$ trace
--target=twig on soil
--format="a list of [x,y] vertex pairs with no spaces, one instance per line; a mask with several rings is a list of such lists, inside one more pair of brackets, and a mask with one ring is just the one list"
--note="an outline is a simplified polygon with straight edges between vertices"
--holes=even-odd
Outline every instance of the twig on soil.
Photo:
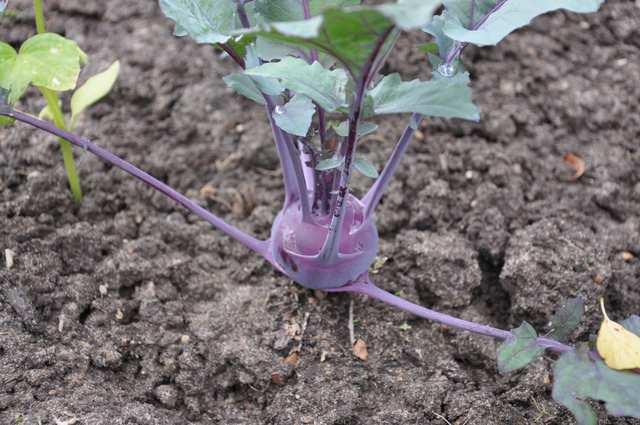
[[310,316],[310,313],[306,312],[304,318],[303,323],[300,332],[300,337],[296,351],[300,353],[302,348],[303,342],[303,338],[308,324],[308,320]]
[[355,339],[354,324],[354,312],[353,314],[354,306],[354,302],[352,297],[351,296],[349,307],[348,329],[349,331],[350,345],[353,349],[353,347],[356,341]]
[[444,421],[446,424],[451,425],[452,425],[445,417],[433,411],[431,411],[432,414],[438,418]]

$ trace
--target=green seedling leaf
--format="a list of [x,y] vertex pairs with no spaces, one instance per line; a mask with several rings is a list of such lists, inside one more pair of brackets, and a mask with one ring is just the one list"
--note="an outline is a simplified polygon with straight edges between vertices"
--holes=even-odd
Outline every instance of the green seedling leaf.
[[624,328],[633,333],[639,336],[640,336],[640,316],[634,315],[633,315],[628,318],[624,320],[620,323]]
[[[482,0],[443,0],[446,7],[444,33],[453,40],[481,45],[495,45],[513,31],[528,24],[531,20],[540,15],[554,10],[563,9],[580,13],[587,13],[596,11],[604,0],[547,0],[525,1]],[[494,8],[498,2],[503,4],[496,10],[476,29],[471,29],[474,22],[478,22],[481,16]],[[471,7],[471,1],[476,2],[476,8]],[[470,15],[471,10],[474,10],[474,16]]]
[[354,166],[356,170],[365,176],[370,178],[375,179],[379,176],[379,174],[375,166],[365,159],[357,157],[354,161]]
[[[358,125],[357,137],[360,138],[377,131],[378,127],[376,124],[369,122],[360,122]],[[337,135],[343,137],[347,137],[349,130],[349,121],[343,121],[337,125],[334,125],[333,127]]]
[[317,165],[316,166],[316,170],[321,171],[326,171],[334,169],[340,167],[344,162],[344,157],[340,158],[333,157],[319,161]]
[[259,35],[279,43],[284,43],[307,49],[314,48],[333,57],[351,71],[352,75],[359,75],[361,69],[376,47],[377,42],[384,33],[394,26],[401,29],[419,28],[427,24],[441,2],[434,0],[401,0],[397,3],[374,6],[359,6],[344,8],[328,8],[320,15],[305,21],[293,21],[263,24],[255,30]]
[[[8,97],[9,93],[8,90],[4,89],[0,87],[0,114],[10,113],[12,109],[8,102]],[[6,116],[0,115],[0,127],[10,125],[14,123],[14,119]]]
[[582,299],[578,298],[571,298],[552,316],[551,323],[552,331],[550,336],[555,339],[561,341],[566,340],[579,324],[582,318],[584,311],[584,303]]
[[344,70],[338,69],[330,71],[317,62],[310,64],[301,59],[291,57],[287,57],[276,63],[267,63],[245,71],[245,75],[277,79],[287,89],[310,98],[327,111],[332,112],[347,105],[347,85],[349,80]]
[[46,105],[40,112],[38,115],[38,118],[44,120],[52,122],[55,120],[54,115],[49,106],[50,105]]
[[449,78],[441,78],[426,82],[415,80],[408,82],[401,81],[400,75],[396,73],[386,76],[369,94],[374,100],[374,114],[415,113],[419,113],[424,115],[451,118],[455,117],[479,121],[479,111],[472,102],[468,74],[461,73]]
[[9,104],[15,103],[22,95],[30,84],[47,88],[56,91],[65,91],[75,88],[80,69],[80,65],[86,61],[86,56],[81,50],[76,43],[56,34],[48,33],[43,33],[30,38],[23,44],[18,53],[6,43],[0,43],[0,87],[8,89],[10,93],[8,99]]
[[588,352],[574,351],[563,354],[554,365],[554,382],[552,395],[555,400],[563,405],[573,413],[579,425],[597,425],[597,416],[585,400],[590,399],[602,401],[610,414],[616,416],[628,416],[640,419],[640,375],[632,372],[617,371],[609,368],[600,359],[595,359]]
[[274,112],[274,119],[276,123],[280,128],[288,133],[302,137],[306,136],[311,125],[313,116],[315,113],[315,106],[309,98],[300,94],[296,94],[289,102],[282,106],[277,106]]
[[508,373],[523,368],[544,353],[544,348],[537,345],[537,334],[534,328],[526,322],[523,322],[521,326],[511,331],[515,337],[502,343],[498,350],[498,368],[500,373]]
[[110,92],[118,77],[120,69],[120,61],[116,61],[104,71],[93,76],[86,81],[85,84],[75,91],[71,99],[71,128],[74,128],[78,117],[85,109],[94,104],[105,96]]
[[[233,31],[242,28],[237,13],[237,4],[235,0],[160,0],[160,7],[165,16],[174,21],[176,25],[175,35],[180,36],[188,35],[197,42],[206,44],[223,43],[229,40]],[[249,14],[251,9],[248,4],[247,9]]]
[[240,94],[250,99],[259,104],[264,105],[265,101],[263,96],[253,79],[245,74],[236,73],[223,77],[224,82],[231,88]]

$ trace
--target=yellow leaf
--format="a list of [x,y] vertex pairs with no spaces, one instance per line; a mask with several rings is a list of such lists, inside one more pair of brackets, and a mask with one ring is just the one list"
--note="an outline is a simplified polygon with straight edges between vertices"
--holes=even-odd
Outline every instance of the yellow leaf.
[[601,299],[601,306],[604,318],[599,331],[597,341],[597,351],[604,360],[608,367],[618,370],[635,369],[640,367],[640,337],[629,331],[619,324],[609,319],[605,310],[603,299]]

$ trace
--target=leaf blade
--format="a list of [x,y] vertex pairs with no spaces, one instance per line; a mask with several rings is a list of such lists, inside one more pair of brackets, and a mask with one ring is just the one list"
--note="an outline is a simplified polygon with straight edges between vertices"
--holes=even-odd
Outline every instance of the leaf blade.
[[75,91],[71,99],[71,128],[75,127],[75,123],[78,117],[84,110],[97,102],[109,93],[117,80],[120,70],[120,62],[116,60],[105,70],[91,77],[79,88]]
[[332,112],[347,105],[347,90],[348,78],[344,70],[338,69],[329,71],[317,62],[310,64],[299,58],[288,57],[276,63],[266,63],[257,67],[245,70],[245,74],[254,77],[277,78],[284,87],[296,93],[309,97],[325,110]]
[[401,80],[400,75],[396,73],[386,76],[376,87],[369,91],[374,103],[373,109],[375,114],[418,113],[424,115],[448,118],[461,118],[475,121],[479,120],[479,112],[476,106],[471,102],[471,91],[468,85],[469,79],[467,74],[458,74],[449,78],[443,78],[426,81],[414,80],[406,83]]
[[571,298],[557,311],[556,311],[551,320],[552,326],[552,330],[551,337],[560,341],[566,340],[579,324],[582,318],[584,311],[584,301],[579,298]]
[[501,344],[498,350],[498,367],[500,374],[508,373],[523,368],[544,353],[544,349],[536,344],[537,334],[534,328],[528,322],[523,322],[520,327],[512,330],[514,338]]
[[640,375],[631,372],[617,371],[609,368],[600,360],[594,360],[589,353],[578,351],[572,351],[564,354],[559,358],[553,368],[554,380],[552,395],[554,399],[571,411],[580,425],[597,425],[597,417],[592,409],[584,400],[590,399],[603,401],[609,413],[616,416],[626,416],[640,418],[640,399],[637,395],[640,391]]
[[354,160],[354,166],[356,170],[368,178],[375,179],[379,177],[379,173],[374,165],[365,159],[359,157]]
[[469,15],[465,10],[470,10],[471,0],[444,0],[445,7],[452,13],[448,13],[446,21],[443,29],[445,34],[453,40],[481,45],[495,45],[512,32],[519,28],[528,24],[536,17],[542,14],[556,10],[561,9],[579,13],[587,13],[596,11],[605,0],[549,0],[523,1],[513,1],[499,2],[495,0],[484,0],[479,2],[482,9],[486,12],[499,3],[501,4],[477,29],[470,29]]
[[288,102],[285,105],[276,107],[274,115],[274,119],[278,127],[290,134],[302,137],[306,136],[311,125],[313,116],[316,110],[312,101],[307,97],[298,93]]

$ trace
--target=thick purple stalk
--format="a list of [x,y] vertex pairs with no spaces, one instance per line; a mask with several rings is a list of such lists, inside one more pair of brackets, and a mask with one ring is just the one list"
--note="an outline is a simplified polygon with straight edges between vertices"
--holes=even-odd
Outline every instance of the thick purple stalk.
[[[379,288],[371,281],[366,274],[352,283],[340,288],[328,290],[327,292],[347,292],[363,294],[423,318],[441,323],[448,326],[470,332],[503,340],[510,340],[516,338],[511,332],[493,327],[464,320],[420,306],[402,298],[396,296]],[[543,337],[537,338],[537,344],[541,347],[560,353],[575,350],[570,346],[549,338]]]
[[152,176],[106,150],[83,138],[58,128],[51,123],[44,121],[23,113],[14,110],[9,112],[0,111],[3,114],[59,137],[94,154],[106,162],[111,164],[135,177],[155,189],[164,194],[196,215],[209,223],[230,237],[238,241],[250,249],[263,256],[267,255],[269,242],[259,240],[245,233],[216,216],[193,201]]
[[[501,8],[508,0],[498,0],[496,4],[486,13],[482,15],[478,21],[474,23],[473,20],[473,13],[472,15],[471,30],[478,30],[486,21],[490,16]],[[455,42],[455,46],[448,54],[445,61],[446,65],[450,65],[456,60],[468,43],[459,42]]]
[[395,173],[406,150],[415,132],[423,118],[420,114],[414,113],[411,117],[409,123],[395,147],[381,174],[362,200],[366,207],[365,214],[365,220],[371,217],[380,201],[391,179]]
[[285,189],[285,207],[290,205],[297,200],[301,201],[301,206],[305,222],[310,222],[311,218],[308,196],[306,196],[306,185],[303,173],[301,167],[296,167],[297,158],[292,150],[292,141],[289,135],[278,127],[273,116],[276,107],[274,102],[269,96],[264,96],[266,104],[266,111],[272,131],[281,165],[283,172],[283,177]]
[[359,79],[358,85],[354,101],[349,116],[349,133],[347,139],[345,159],[340,178],[337,197],[327,235],[325,243],[320,253],[320,258],[328,264],[337,260],[339,255],[339,244],[341,239],[343,226],[345,206],[345,201],[349,192],[349,186],[356,146],[358,127],[367,86],[377,58],[384,44],[394,29],[392,25],[380,36],[372,52],[363,68],[363,72]]

